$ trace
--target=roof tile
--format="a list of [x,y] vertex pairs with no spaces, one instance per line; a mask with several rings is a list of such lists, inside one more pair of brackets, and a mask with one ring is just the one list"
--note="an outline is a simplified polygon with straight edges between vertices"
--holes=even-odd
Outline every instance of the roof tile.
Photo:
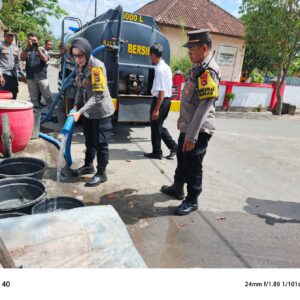
[[241,37],[244,35],[244,27],[242,22],[215,4],[208,0],[154,0],[136,11],[138,13],[154,17],[155,21],[162,24],[176,26],[183,26],[188,29],[196,29],[209,28],[212,33],[218,33],[232,36]]

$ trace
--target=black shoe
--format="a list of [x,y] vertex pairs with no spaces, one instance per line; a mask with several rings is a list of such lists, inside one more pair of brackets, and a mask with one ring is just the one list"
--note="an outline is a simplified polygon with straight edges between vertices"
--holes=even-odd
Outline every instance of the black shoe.
[[161,187],[161,192],[171,196],[179,200],[183,200],[184,198],[183,184],[181,189],[177,187],[173,184],[174,185],[168,186],[165,185]]
[[162,159],[162,155],[161,154],[157,154],[152,152],[153,153],[144,153],[144,156],[150,158],[154,159],[158,159],[161,160]]
[[177,151],[177,147],[171,150],[169,155],[165,157],[167,158],[165,159],[169,159],[169,160],[173,159],[174,156],[175,158]]
[[181,205],[178,206],[175,210],[175,214],[180,216],[187,215],[194,211],[198,209],[198,204],[196,203],[192,203],[188,201],[184,200]]
[[95,170],[93,166],[87,166],[85,165],[75,170],[73,170],[71,171],[73,176],[76,177],[77,177],[88,174],[92,174],[96,171]]
[[42,107],[46,107],[48,105],[41,102],[39,102],[39,106]]
[[105,172],[104,172],[100,174],[98,173],[96,173],[90,180],[85,183],[85,186],[88,187],[93,187],[98,185],[102,183],[107,181],[107,177]]

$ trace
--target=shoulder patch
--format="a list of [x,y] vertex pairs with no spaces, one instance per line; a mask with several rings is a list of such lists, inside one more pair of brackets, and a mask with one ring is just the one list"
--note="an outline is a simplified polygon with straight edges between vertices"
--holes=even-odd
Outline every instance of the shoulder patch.
[[105,77],[103,73],[103,69],[100,67],[92,67],[91,70],[92,92],[102,92],[106,90],[106,81]]
[[198,79],[198,97],[200,100],[212,98],[217,98],[218,96],[218,86],[217,84],[212,77],[209,70],[206,70]]

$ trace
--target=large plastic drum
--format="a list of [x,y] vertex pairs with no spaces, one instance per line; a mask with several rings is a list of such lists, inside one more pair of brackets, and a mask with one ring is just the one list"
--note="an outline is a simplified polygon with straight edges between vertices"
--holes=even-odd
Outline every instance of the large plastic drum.
[[12,99],[13,97],[13,95],[10,91],[0,90],[0,99]]
[[[0,100],[0,135],[2,132],[2,115],[5,114],[8,116],[10,127],[12,143],[12,152],[16,152],[24,150],[28,143],[32,135],[33,128],[34,124],[33,110],[33,106],[31,102],[27,101],[13,100]],[[0,139],[0,152],[4,153],[3,152],[3,145]]]

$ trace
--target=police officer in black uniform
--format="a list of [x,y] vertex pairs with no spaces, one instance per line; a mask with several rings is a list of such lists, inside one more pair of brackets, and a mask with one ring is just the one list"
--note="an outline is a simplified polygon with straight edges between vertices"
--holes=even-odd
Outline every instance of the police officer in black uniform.
[[13,94],[13,99],[17,99],[18,87],[18,71],[21,75],[22,71],[22,68],[20,60],[20,52],[18,47],[14,43],[15,33],[9,30],[4,33],[4,41],[0,42],[0,90],[4,90],[9,91]]
[[[202,190],[202,164],[207,148],[210,139],[215,130],[215,106],[214,104],[218,97],[218,87],[220,79],[219,68],[213,57],[211,49],[212,45],[210,31],[206,29],[188,32],[188,42],[183,46],[188,48],[190,59],[193,65],[187,77],[181,102],[180,114],[177,125],[180,132],[178,143],[177,156],[177,166],[174,178],[174,183],[170,186],[162,186],[161,192],[172,196],[180,200],[185,200],[175,210],[175,215],[186,215],[198,209],[198,198]],[[187,197],[184,196],[184,183],[187,183]]]

